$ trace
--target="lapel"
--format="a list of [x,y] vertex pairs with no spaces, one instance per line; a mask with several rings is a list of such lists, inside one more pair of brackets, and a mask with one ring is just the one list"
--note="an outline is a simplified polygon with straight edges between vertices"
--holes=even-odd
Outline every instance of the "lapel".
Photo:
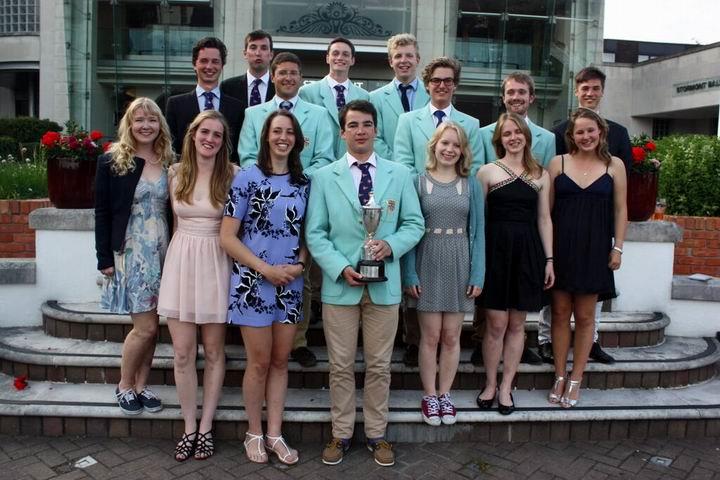
[[352,206],[356,213],[361,213],[361,208],[358,196],[350,170],[347,161],[347,156],[345,153],[338,161],[334,162],[333,170],[336,176],[335,181],[341,191],[345,196]]
[[346,103],[350,103],[349,102],[360,98],[359,94],[360,90],[357,86],[353,84],[352,80],[350,80],[349,84],[349,88],[346,97]]
[[240,78],[240,95],[237,99],[241,100],[246,107],[249,106],[249,101],[247,89],[247,73],[243,73]]
[[415,97],[413,106],[413,109],[418,109],[423,107],[429,103],[430,99],[429,94],[428,94],[422,81],[418,79],[418,88],[415,93]]
[[386,166],[385,162],[376,154],[376,166],[375,179],[373,185],[373,195],[378,205],[382,207],[382,201],[392,178],[393,166],[391,165]]
[[426,139],[430,139],[435,129],[433,118],[429,106],[427,106],[415,112],[415,123],[420,129],[424,135]]
[[309,110],[310,112],[309,104],[303,100],[298,97],[297,103],[293,111],[293,113],[301,127],[305,127],[304,126],[305,121],[310,117]]
[[328,77],[326,76],[318,82],[319,93],[322,100],[323,105],[327,110],[338,128],[339,128],[339,124],[338,111],[335,98],[333,94],[330,89],[327,79]]
[[266,93],[265,101],[268,101],[274,98],[275,94],[275,90],[274,83],[270,79]]
[[534,124],[528,117],[526,121],[531,132],[533,139],[533,147],[537,145],[539,144],[535,140],[540,138],[542,134],[542,133],[539,127]]
[[[399,116],[400,114],[405,113],[401,102],[399,94],[396,89],[394,82],[390,82],[384,91],[385,96],[386,95],[388,104],[394,113]],[[416,97],[417,100],[417,94]]]
[[188,108],[188,112],[190,115],[191,121],[200,113],[197,96],[195,90],[193,90],[187,94]]

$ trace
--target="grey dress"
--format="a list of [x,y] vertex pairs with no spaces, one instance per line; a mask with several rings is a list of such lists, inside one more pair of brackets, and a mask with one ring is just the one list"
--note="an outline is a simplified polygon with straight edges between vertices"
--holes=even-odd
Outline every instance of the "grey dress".
[[440,183],[425,172],[418,179],[418,189],[421,206],[425,221],[425,233],[417,248],[416,267],[422,292],[417,303],[417,310],[429,312],[474,312],[474,300],[467,297],[466,290],[469,282],[470,270],[468,227],[468,216],[470,212],[470,193],[467,179],[460,177],[449,183]]

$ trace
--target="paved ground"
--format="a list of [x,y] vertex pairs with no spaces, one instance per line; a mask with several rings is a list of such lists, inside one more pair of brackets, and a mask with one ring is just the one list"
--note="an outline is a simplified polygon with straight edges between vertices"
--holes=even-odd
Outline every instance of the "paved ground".
[[[206,461],[175,462],[171,455],[174,444],[166,440],[140,439],[105,439],[78,437],[55,438],[0,435],[0,479],[17,480],[58,479],[210,479],[217,480],[235,478],[251,479],[320,478],[349,480],[357,478],[452,479],[478,478],[595,480],[602,479],[720,479],[720,439],[620,441],[552,443],[460,443],[398,444],[396,466],[388,468],[379,467],[372,461],[369,452],[355,444],[341,465],[333,467],[324,466],[319,458],[322,445],[300,445],[301,463],[293,467],[284,467],[275,462],[264,466],[249,463],[244,457],[241,441],[219,442],[217,455]],[[90,455],[97,463],[84,469],[75,467],[77,460]],[[669,467],[655,465],[649,461],[654,456],[666,457],[672,461]]]

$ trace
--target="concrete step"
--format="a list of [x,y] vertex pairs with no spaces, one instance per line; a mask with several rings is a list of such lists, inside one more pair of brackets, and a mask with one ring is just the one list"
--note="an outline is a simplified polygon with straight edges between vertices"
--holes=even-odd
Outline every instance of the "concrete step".
[[[547,390],[518,390],[513,394],[518,410],[508,417],[494,411],[480,412],[475,405],[476,391],[455,391],[453,396],[458,412],[457,425],[432,427],[423,423],[419,408],[421,393],[415,390],[391,390],[388,435],[389,440],[402,442],[463,441],[605,440],[622,438],[720,436],[720,379],[716,378],[689,387],[658,390],[635,388],[620,390],[583,389],[578,406],[571,409],[563,409],[546,401]],[[114,399],[114,385],[57,383],[46,381],[31,381],[27,389],[18,391],[13,388],[11,376],[0,374],[0,432],[13,434],[84,435],[178,438],[183,429],[175,387],[160,385],[151,387],[164,402],[165,410],[155,414],[142,413],[136,417],[123,416]],[[292,389],[288,390],[283,431],[291,442],[323,442],[330,436],[330,405],[328,389]],[[225,386],[215,418],[215,435],[219,438],[242,438],[247,427],[241,389]],[[362,391],[357,394],[357,421],[362,421]],[[362,426],[357,424],[356,435],[362,437]]]
[[[113,314],[101,309],[98,303],[69,303],[49,301],[42,305],[43,326],[46,332],[50,335],[62,338],[89,339],[87,340],[122,342],[132,327],[130,316]],[[605,347],[629,347],[659,345],[664,340],[664,328],[671,322],[667,316],[657,312],[603,312],[599,317],[599,341]],[[531,312],[526,323],[527,341],[530,346],[537,346],[538,313]],[[313,346],[321,346],[325,344],[321,321],[309,326],[308,343]],[[464,325],[461,340],[462,347],[472,348],[472,316],[468,315]],[[228,332],[226,341],[227,345],[241,345],[242,341],[239,329],[231,328]],[[164,318],[162,318],[159,338],[161,343],[172,343]]]
[[[53,337],[43,332],[41,328],[14,327],[0,329],[0,356],[3,372],[10,375],[27,375],[34,380],[42,380],[114,384],[118,382],[122,343],[116,342],[83,340]],[[584,386],[603,389],[676,387],[699,383],[715,376],[720,354],[719,341],[712,338],[692,338],[667,336],[662,344],[649,347],[628,347],[607,349],[618,360],[612,366],[589,361],[584,380]],[[303,368],[292,360],[289,365],[289,385],[294,388],[327,388],[329,366],[325,347],[310,347],[318,357],[318,364],[311,368]],[[521,364],[517,378],[517,387],[526,390],[550,388],[553,377],[551,365],[534,365]],[[172,345],[158,344],[154,358],[150,381],[154,384],[174,385]],[[471,350],[463,348],[454,388],[476,390],[485,384],[483,369],[470,364]],[[418,369],[405,367],[402,361],[402,349],[396,348],[392,355],[392,388],[420,390],[421,386]],[[240,386],[246,362],[244,347],[237,345],[226,345],[227,354],[225,385]],[[364,364],[359,348],[356,365],[358,385],[362,385]],[[198,368],[203,369],[202,347],[198,354]]]

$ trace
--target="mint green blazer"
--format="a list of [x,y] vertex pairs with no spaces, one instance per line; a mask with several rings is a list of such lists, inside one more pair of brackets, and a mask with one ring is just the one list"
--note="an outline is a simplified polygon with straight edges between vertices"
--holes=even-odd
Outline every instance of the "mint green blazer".
[[[325,109],[299,99],[292,112],[300,124],[304,138],[305,145],[301,153],[301,162],[305,173],[309,174],[317,169],[334,161],[336,157],[334,158],[331,126]],[[246,109],[238,147],[240,163],[243,167],[254,164],[257,160],[262,129],[265,121],[270,114],[277,109],[275,101],[272,100]]]
[[[334,143],[333,150],[333,158],[337,159],[346,153],[346,145],[344,140],[340,136],[340,126],[337,107],[335,97],[328,83],[327,76],[322,79],[303,86],[299,89],[299,95],[303,100],[322,107],[326,110],[330,118]],[[369,93],[365,90],[354,85],[351,80],[348,92],[345,92],[346,104],[353,100],[369,100]]]
[[[361,217],[361,207],[346,157],[342,156],[337,162],[315,171],[311,178],[311,185],[305,223],[305,233],[306,243],[314,260],[320,265],[323,277],[321,292],[322,302],[337,305],[359,305],[365,287],[350,287],[341,275],[344,268],[349,265],[356,268],[365,238],[365,232]],[[400,303],[402,295],[400,269],[401,258],[419,242],[424,232],[424,221],[411,172],[403,166],[378,157],[373,190],[375,200],[382,208],[381,221],[374,238],[387,241],[393,254],[385,259],[386,282],[370,283],[366,287],[373,303],[380,305],[392,305]]]
[[[527,123],[532,135],[532,140],[531,151],[537,162],[541,164],[546,169],[550,161],[556,155],[555,140],[555,135],[551,132],[535,124],[527,118]],[[497,121],[480,129],[480,135],[483,143],[484,153],[486,163],[491,163],[497,159],[494,147],[492,143],[492,139]]]
[[[377,129],[377,135],[374,146],[376,154],[388,159],[393,159],[393,149],[398,120],[399,116],[404,112],[398,91],[393,81],[386,85],[377,89],[370,93],[370,100],[376,108],[378,114]],[[415,92],[414,103],[411,107],[411,110],[419,109],[427,105],[430,99],[423,85],[422,81],[418,81],[418,90]]]
[[[402,114],[399,118],[393,150],[394,154],[393,160],[409,167],[416,175],[424,172],[427,159],[427,146],[431,137],[435,130],[435,117],[431,114],[429,105],[423,108]],[[453,106],[449,119],[463,127],[467,136],[473,157],[470,174],[474,176],[478,169],[485,163],[483,147],[479,134],[479,121],[475,118],[458,111]]]

